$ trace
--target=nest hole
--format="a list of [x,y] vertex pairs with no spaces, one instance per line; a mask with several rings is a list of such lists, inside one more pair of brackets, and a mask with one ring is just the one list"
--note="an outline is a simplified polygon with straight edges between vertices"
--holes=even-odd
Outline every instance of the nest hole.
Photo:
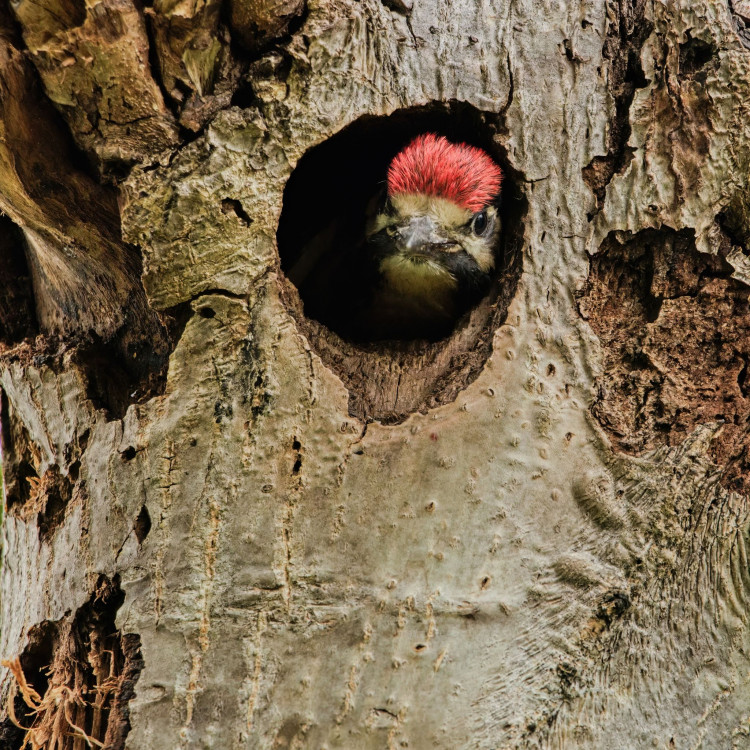
[[[286,184],[282,212],[277,232],[282,297],[302,332],[327,366],[339,376],[349,390],[349,414],[364,420],[399,424],[412,413],[454,401],[458,393],[478,376],[491,352],[494,331],[504,322],[522,271],[523,221],[528,204],[519,186],[521,175],[510,165],[502,141],[505,131],[501,117],[456,101],[400,110],[387,117],[364,116],[309,151],[301,159]],[[321,264],[335,263],[363,237],[368,206],[383,189],[388,167],[393,157],[416,136],[428,132],[444,135],[453,142],[461,142],[484,149],[502,169],[504,176],[499,212],[503,227],[492,282],[486,295],[456,321],[452,330],[436,340],[419,339],[367,340],[352,335],[348,327],[350,311],[346,301],[353,291],[324,287],[312,288],[300,282],[299,289],[290,278],[301,264],[317,271]]]

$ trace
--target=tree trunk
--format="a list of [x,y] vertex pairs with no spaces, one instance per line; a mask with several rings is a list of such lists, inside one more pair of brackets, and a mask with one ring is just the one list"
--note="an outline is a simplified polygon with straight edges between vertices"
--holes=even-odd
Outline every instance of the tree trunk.
[[[750,598],[748,477],[750,322],[750,2],[739,0],[484,3],[480,0],[309,0],[143,4],[125,0],[2,0],[0,15],[0,371],[5,499],[0,636],[3,748],[216,748],[749,748]],[[357,223],[396,149],[424,130],[483,145],[504,168],[502,265],[489,295],[443,341],[349,343],[336,332],[345,315],[316,321],[286,272],[297,262],[322,263],[305,249],[332,221]]]

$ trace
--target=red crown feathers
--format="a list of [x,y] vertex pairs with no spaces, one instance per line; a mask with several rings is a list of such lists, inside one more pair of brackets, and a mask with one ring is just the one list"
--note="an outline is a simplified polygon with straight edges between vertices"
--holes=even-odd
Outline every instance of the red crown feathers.
[[388,195],[407,194],[423,194],[439,196],[473,212],[480,211],[495,199],[499,192],[502,179],[502,171],[486,153],[478,148],[464,144],[453,144],[444,137],[429,133],[419,136],[394,157],[389,167],[387,179]]

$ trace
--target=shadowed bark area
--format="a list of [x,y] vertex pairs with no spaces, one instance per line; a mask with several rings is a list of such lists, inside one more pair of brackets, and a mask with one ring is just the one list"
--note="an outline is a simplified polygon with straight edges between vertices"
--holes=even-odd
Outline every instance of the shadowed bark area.
[[113,582],[101,576],[90,599],[72,616],[56,622],[45,621],[31,629],[28,635],[29,644],[19,658],[5,663],[16,679],[17,691],[9,697],[12,707],[12,720],[5,730],[12,747],[20,747],[26,743],[33,747],[56,747],[73,750],[84,744],[123,750],[130,726],[128,705],[143,666],[138,635],[120,633],[115,626],[115,615],[123,600],[118,579]]
[[33,336],[38,330],[34,303],[32,282],[26,255],[25,242],[22,232],[6,216],[0,216],[0,341],[11,344]]
[[[4,497],[0,613],[0,746],[79,750],[90,744],[123,750],[281,748],[551,749],[742,748],[747,744],[750,661],[747,480],[750,247],[750,12],[743,0],[560,3],[406,0],[154,1],[0,0],[0,383]],[[441,341],[348,342],[348,305],[332,303],[329,266],[348,244],[315,245],[328,232],[356,235],[395,150],[427,129],[483,147],[506,172],[498,269],[491,291]],[[300,262],[312,265],[319,288],[294,287],[291,269]]]

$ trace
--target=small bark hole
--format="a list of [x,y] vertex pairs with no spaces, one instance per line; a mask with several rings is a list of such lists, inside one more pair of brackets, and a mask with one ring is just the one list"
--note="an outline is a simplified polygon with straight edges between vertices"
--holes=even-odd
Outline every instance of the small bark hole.
[[292,472],[293,475],[297,475],[301,471],[303,460],[301,451],[302,447],[301,442],[295,438],[292,444],[292,449],[295,454],[295,458],[293,467]]
[[[451,102],[399,111],[387,117],[363,117],[304,155],[287,183],[277,237],[282,274],[281,295],[303,332],[322,359],[341,378],[350,391],[349,413],[362,419],[378,419],[386,423],[402,422],[413,411],[422,411],[450,401],[478,375],[491,352],[493,331],[503,323],[521,273],[521,250],[526,202],[520,189],[520,176],[510,165],[500,141],[505,128],[499,115],[483,113],[463,103]],[[409,320],[389,326],[389,339],[356,322],[353,311],[368,290],[348,275],[347,267],[363,236],[367,218],[378,206],[390,160],[415,136],[430,132],[446,136],[451,141],[480,147],[503,168],[504,178],[499,209],[502,228],[492,283],[484,297],[456,320],[451,331],[442,324],[431,332],[409,330]]]
[[137,453],[135,448],[132,446],[128,446],[125,450],[120,453],[121,457],[123,461],[128,462],[134,459]]
[[616,620],[624,615],[631,606],[631,600],[629,595],[623,591],[611,590],[604,594],[600,602],[597,615],[602,620],[609,626]]
[[689,38],[686,42],[680,45],[679,69],[682,76],[693,76],[712,61],[715,57],[717,53],[717,49],[709,43],[700,39]]
[[151,529],[151,522],[150,515],[145,505],[141,509],[134,523],[133,529],[139,544],[142,544],[145,539],[148,535]]
[[221,209],[223,214],[228,215],[232,215],[236,218],[238,222],[244,226],[249,226],[252,222],[251,218],[244,209],[240,201],[235,199],[226,198],[221,201]]

